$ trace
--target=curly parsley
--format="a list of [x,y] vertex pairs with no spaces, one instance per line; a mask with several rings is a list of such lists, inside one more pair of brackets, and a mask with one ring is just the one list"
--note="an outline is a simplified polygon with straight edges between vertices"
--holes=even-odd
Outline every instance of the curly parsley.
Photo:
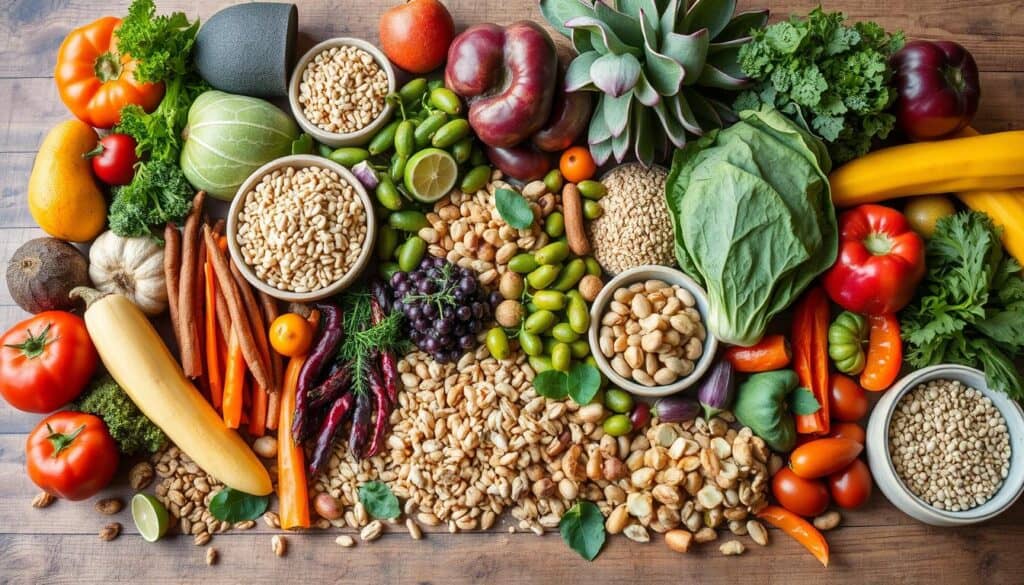
[[744,74],[758,81],[753,88],[739,95],[734,105],[737,110],[758,109],[765,105],[772,106],[801,121],[826,142],[833,162],[842,163],[867,153],[874,138],[886,139],[895,124],[895,116],[886,112],[896,98],[896,92],[889,84],[891,73],[888,63],[889,56],[903,46],[903,33],[888,34],[875,22],[859,22],[846,27],[843,13],[826,13],[817,7],[804,19],[794,16],[786,21],[752,32],[753,41],[740,48],[739,62]]

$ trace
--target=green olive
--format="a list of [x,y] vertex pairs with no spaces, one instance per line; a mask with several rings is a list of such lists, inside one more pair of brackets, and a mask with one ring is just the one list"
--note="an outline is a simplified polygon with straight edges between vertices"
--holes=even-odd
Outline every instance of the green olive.
[[393,213],[388,217],[388,224],[392,227],[399,230],[409,232],[417,232],[422,228],[430,227],[430,223],[422,212],[413,210],[406,210]]
[[549,286],[553,289],[564,292],[573,289],[580,280],[586,274],[586,264],[583,259],[577,258],[569,262],[562,270],[557,280]]
[[553,238],[560,238],[564,233],[565,224],[564,223],[564,216],[561,212],[555,211],[550,214],[545,220],[544,228],[546,233]]
[[399,239],[399,235],[397,231],[390,226],[385,224],[379,227],[377,237],[376,251],[378,259],[382,261],[390,260],[398,245]]
[[558,341],[570,344],[578,340],[579,336],[568,324],[563,322],[555,325],[552,329],[552,336]]
[[590,326],[590,315],[589,310],[585,301],[577,291],[570,291],[567,294],[566,316],[568,323],[574,332],[581,335],[586,333]]
[[556,370],[564,372],[568,372],[570,368],[572,358],[570,346],[566,343],[558,342],[551,348],[551,359],[552,367]]
[[421,99],[428,89],[428,82],[426,78],[414,78],[405,84],[399,89],[398,94],[404,104],[411,104]]
[[381,177],[375,192],[376,197],[381,206],[390,211],[397,211],[401,209],[403,205],[402,198],[394,183],[387,174]]
[[582,196],[587,199],[596,200],[604,196],[607,192],[605,186],[600,182],[593,180],[584,180],[577,184],[577,188]]
[[522,253],[513,257],[508,263],[508,269],[516,273],[522,274],[526,274],[531,272],[538,268],[539,265],[533,255],[529,253]]
[[627,414],[632,410],[634,403],[632,395],[620,389],[613,388],[606,391],[605,396],[605,406],[614,412],[622,414]]
[[615,414],[605,419],[602,426],[605,433],[610,436],[615,437],[623,436],[629,434],[632,430],[632,424],[628,416],[624,414]]
[[474,147],[469,160],[472,166],[477,166],[489,164],[489,160],[485,152],[478,146]]
[[429,98],[429,102],[433,107],[451,115],[457,115],[461,113],[463,108],[460,98],[452,90],[442,87],[431,90]]
[[603,209],[600,204],[595,201],[585,200],[583,203],[583,211],[584,217],[588,220],[595,220],[603,215]]
[[593,256],[589,256],[584,259],[586,264],[586,271],[588,275],[600,277],[603,271],[598,261]]
[[468,120],[461,118],[456,118],[449,121],[436,131],[432,137],[431,142],[432,146],[438,148],[448,148],[470,135],[471,129]]
[[367,149],[355,147],[342,147],[332,151],[328,157],[331,160],[345,167],[351,167],[369,158],[370,153]]
[[545,246],[536,252],[534,255],[537,262],[542,265],[551,265],[560,263],[568,257],[571,251],[567,243],[560,241],[556,241]]
[[564,293],[552,290],[540,290],[533,294],[533,303],[540,309],[552,311],[560,311],[566,306],[566,297]]
[[545,289],[554,282],[557,278],[561,269],[559,265],[544,265],[537,268],[528,274],[526,278],[529,285],[533,288],[539,290]]
[[536,373],[539,373],[553,369],[552,360],[548,356],[538,355],[536,356],[529,356],[528,360],[530,365]]
[[530,356],[537,356],[542,354],[544,350],[543,346],[543,342],[540,337],[525,330],[522,330],[519,334],[518,339],[523,352]]
[[573,358],[578,359],[584,359],[590,355],[590,347],[588,341],[584,339],[579,339],[570,344]]
[[553,312],[545,310],[538,310],[527,317],[524,323],[524,329],[531,334],[538,335],[545,333],[554,325],[557,320],[556,316]]
[[460,190],[465,193],[472,194],[485,187],[491,176],[491,168],[487,165],[481,165],[473,168],[465,174],[460,185]]
[[452,147],[451,152],[456,161],[460,165],[466,163],[469,159],[472,153],[473,143],[473,138],[469,136],[458,142]]
[[485,344],[486,343],[488,350],[495,359],[500,360],[507,359],[510,354],[509,342],[506,334],[503,328],[499,327],[494,327],[487,332]]
[[372,155],[377,155],[392,149],[394,142],[398,126],[401,124],[402,120],[395,120],[388,124],[374,135],[367,147],[368,152]]
[[405,168],[409,157],[395,153],[392,157],[388,173],[390,177],[395,183],[399,183],[403,181]]
[[440,111],[438,111],[431,114],[418,125],[414,132],[414,141],[417,148],[424,148],[429,145],[434,134],[443,126],[448,122],[448,115]]
[[415,270],[421,262],[425,254],[427,246],[426,242],[418,236],[412,236],[399,248],[398,255],[398,262],[399,266],[403,272],[409,272]]
[[558,169],[553,169],[545,175],[543,181],[548,192],[553,193],[559,193],[564,183],[561,173]]
[[413,121],[409,120],[404,120],[399,125],[396,131],[394,147],[395,151],[398,155],[408,157],[412,155],[415,147],[414,135],[415,125]]

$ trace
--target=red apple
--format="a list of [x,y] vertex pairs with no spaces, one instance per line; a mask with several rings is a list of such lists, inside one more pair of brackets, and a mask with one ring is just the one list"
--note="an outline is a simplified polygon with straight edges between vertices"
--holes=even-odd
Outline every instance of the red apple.
[[451,14],[439,0],[411,0],[387,10],[381,17],[379,25],[379,34],[383,51],[394,64],[403,69],[412,73],[419,74],[430,72],[444,64],[449,46],[454,36],[454,24]]

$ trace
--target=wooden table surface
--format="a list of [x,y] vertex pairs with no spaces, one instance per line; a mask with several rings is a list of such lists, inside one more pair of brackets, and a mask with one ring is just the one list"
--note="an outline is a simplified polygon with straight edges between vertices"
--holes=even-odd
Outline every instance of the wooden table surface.
[[[92,502],[60,502],[40,511],[29,506],[38,490],[24,474],[24,440],[39,418],[0,404],[0,583],[152,582],[255,582],[456,583],[565,583],[578,581],[732,583],[1024,583],[1020,551],[1024,541],[1024,503],[985,525],[961,529],[938,529],[919,524],[892,507],[877,490],[863,510],[846,513],[842,527],[828,534],[833,564],[826,570],[797,544],[773,529],[769,548],[750,546],[742,558],[722,557],[714,545],[704,546],[684,557],[671,552],[658,539],[644,546],[613,536],[596,562],[585,563],[555,535],[491,533],[430,534],[417,543],[397,528],[374,543],[345,550],[333,543],[337,532],[288,535],[289,551],[285,559],[272,556],[269,530],[261,523],[258,529],[216,536],[212,543],[220,553],[220,563],[210,568],[203,563],[205,549],[193,545],[190,538],[172,536],[152,545],[139,538],[127,509],[114,518],[126,527],[123,536],[112,542],[101,542],[96,534],[111,519],[94,512]],[[129,0],[4,0],[0,15],[0,186],[0,258],[6,261],[23,241],[42,235],[26,210],[26,187],[35,151],[48,129],[70,115],[59,99],[52,75],[57,48],[69,30],[106,14],[124,14]],[[851,18],[876,20],[888,29],[904,29],[910,37],[954,39],[969,47],[982,72],[983,100],[975,125],[984,132],[1024,127],[1024,111],[1017,98],[1024,94],[1024,4],[1018,0],[848,0],[825,3],[827,9],[843,9]],[[299,0],[300,51],[329,36],[351,35],[376,41],[378,15],[397,0]],[[479,21],[506,23],[525,18],[541,20],[535,1],[525,0],[445,0],[460,27]],[[190,17],[205,18],[232,0],[156,0],[160,13],[183,9]],[[806,14],[818,0],[741,0],[742,7],[768,6],[776,20],[793,11]],[[26,316],[0,285],[0,326],[4,330]],[[100,496],[130,495],[124,479]]]

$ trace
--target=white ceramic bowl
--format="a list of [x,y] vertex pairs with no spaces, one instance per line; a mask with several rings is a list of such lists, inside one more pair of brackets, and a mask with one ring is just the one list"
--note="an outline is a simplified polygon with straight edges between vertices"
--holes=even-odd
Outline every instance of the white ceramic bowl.
[[616,290],[643,281],[654,279],[662,280],[670,285],[677,285],[691,293],[696,301],[696,307],[704,323],[707,321],[708,303],[706,293],[694,280],[678,270],[669,267],[656,265],[647,265],[633,268],[618,274],[602,288],[591,307],[591,323],[588,336],[593,356],[600,370],[613,385],[643,397],[661,397],[677,393],[688,388],[700,380],[714,361],[718,342],[709,332],[706,336],[703,352],[689,375],[665,386],[646,386],[622,377],[612,368],[610,363],[599,350],[599,333],[602,318],[606,312]]
[[374,45],[364,40],[351,37],[337,37],[319,43],[304,54],[297,63],[290,80],[288,95],[290,106],[294,117],[302,129],[320,143],[336,148],[344,146],[360,146],[366,144],[378,130],[386,124],[392,116],[394,107],[390,102],[386,103],[382,111],[371,123],[357,131],[349,133],[337,133],[325,131],[307,119],[298,100],[299,88],[304,70],[312,59],[321,53],[334,47],[354,46],[369,53],[386,73],[388,80],[388,91],[393,94],[396,90],[397,82],[395,70],[385,55]]
[[[227,215],[226,235],[232,259],[238,267],[242,275],[251,285],[274,298],[287,302],[303,303],[315,301],[336,295],[355,283],[369,263],[376,240],[376,223],[373,202],[360,182],[348,169],[326,158],[312,155],[292,155],[277,159],[264,165],[252,173],[242,184],[232,202]],[[238,217],[247,195],[265,175],[286,167],[305,168],[314,166],[335,172],[354,189],[365,210],[367,222],[367,233],[357,260],[343,277],[328,286],[312,292],[302,293],[281,290],[262,281],[248,264],[244,262],[237,240],[238,224]]]
[[[867,428],[867,457],[874,481],[891,503],[905,513],[924,523],[937,526],[962,526],[986,521],[1008,509],[1024,491],[1024,413],[1019,405],[1004,394],[988,388],[983,371],[959,365],[936,365],[916,371],[903,378],[882,396],[873,409]],[[989,398],[1005,419],[1010,437],[1011,454],[1009,473],[998,491],[986,503],[966,511],[956,512],[940,510],[928,504],[910,491],[898,475],[890,459],[888,433],[891,419],[897,405],[905,394],[922,384],[937,379],[956,380],[981,392]]]

